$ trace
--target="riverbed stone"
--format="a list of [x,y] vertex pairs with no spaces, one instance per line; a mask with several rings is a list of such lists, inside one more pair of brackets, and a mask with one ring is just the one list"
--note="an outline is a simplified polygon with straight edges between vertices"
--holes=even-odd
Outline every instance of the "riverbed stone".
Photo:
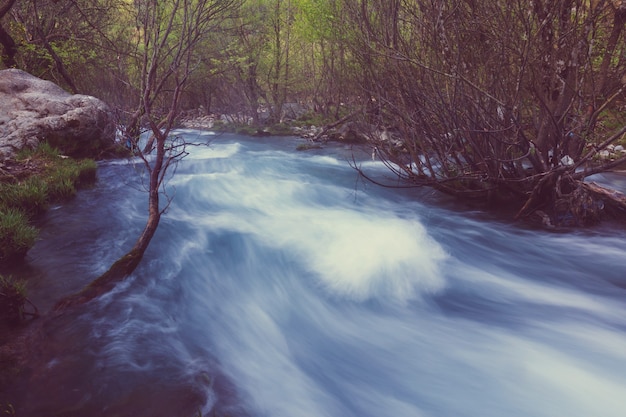
[[113,113],[106,103],[92,96],[76,94],[72,95],[52,82],[44,80],[18,69],[0,70],[0,168],[7,159],[13,159],[15,154],[25,148],[35,148],[39,143],[46,141],[66,155],[77,157],[93,157],[103,150],[113,146],[115,139],[115,126]]

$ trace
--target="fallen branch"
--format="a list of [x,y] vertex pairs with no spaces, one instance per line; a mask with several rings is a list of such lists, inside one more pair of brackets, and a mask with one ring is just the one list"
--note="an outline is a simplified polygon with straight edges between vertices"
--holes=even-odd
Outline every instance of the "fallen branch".
[[610,189],[605,188],[595,183],[591,182],[592,183],[582,183],[582,186],[589,192],[599,198],[603,200],[606,206],[608,204],[611,208],[619,210],[626,212],[626,195],[618,191]]

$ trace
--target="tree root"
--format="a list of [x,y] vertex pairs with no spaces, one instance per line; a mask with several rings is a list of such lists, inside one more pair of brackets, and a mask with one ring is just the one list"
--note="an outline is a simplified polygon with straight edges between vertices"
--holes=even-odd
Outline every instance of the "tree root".
[[589,183],[576,179],[565,173],[554,171],[545,176],[536,184],[525,203],[516,215],[516,219],[534,216],[539,218],[542,224],[548,228],[561,227],[583,227],[595,225],[601,221],[606,215],[610,215],[617,219],[626,217],[626,196],[614,190],[608,189],[594,183]]
[[606,213],[617,218],[622,218],[626,217],[626,195],[620,192],[602,187],[595,183],[591,182],[592,183],[582,183],[582,187],[586,189],[588,193],[592,195],[596,198],[604,202],[605,206],[604,208]]

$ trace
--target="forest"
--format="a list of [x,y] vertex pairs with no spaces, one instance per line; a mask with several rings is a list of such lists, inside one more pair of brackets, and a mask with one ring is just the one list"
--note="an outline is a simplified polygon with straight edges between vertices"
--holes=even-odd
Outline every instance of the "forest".
[[626,1],[620,0],[277,0],[26,0],[3,0],[0,7],[0,40],[3,66],[20,68],[39,77],[55,81],[69,91],[97,96],[114,108],[120,123],[134,137],[143,126],[156,131],[176,124],[182,115],[227,114],[258,127],[283,123],[291,105],[307,110],[301,121],[318,126],[349,119],[363,133],[392,171],[415,186],[428,186],[464,198],[490,202],[515,201],[518,218],[539,214],[546,225],[584,225],[596,223],[603,211],[623,216],[626,200],[583,180],[590,175],[618,167],[626,161],[626,44],[623,33],[626,22]]
[[[76,214],[72,238],[51,231],[38,255],[25,259],[38,237],[28,224],[28,242],[0,260],[22,261],[44,308],[26,298],[26,283],[0,274],[1,317],[29,325],[0,334],[0,390],[0,411],[11,416],[21,406],[27,413],[106,415],[493,415],[544,415],[558,407],[560,415],[618,415],[622,414],[624,321],[623,230],[571,233],[605,220],[623,226],[626,215],[626,195],[595,182],[594,175],[609,172],[623,185],[626,165],[626,0],[0,0],[0,69],[15,68],[57,84],[70,93],[90,95],[105,101],[114,114],[119,156],[132,156],[128,164],[100,165],[93,160],[72,160],[47,143],[21,154],[25,161],[40,159],[62,172],[40,171],[57,183],[92,183],[108,172],[94,203]],[[193,142],[173,134],[184,121],[207,118],[246,132],[295,134],[295,128],[309,130],[310,148],[322,147],[332,129],[348,130],[366,153],[360,161],[381,169],[373,175],[354,158],[296,158],[316,153],[284,153],[282,138],[245,137],[245,147],[226,138],[217,144],[225,158],[178,165]],[[421,186],[459,207],[491,207],[508,218],[501,223],[422,202]],[[21,225],[3,204],[16,198],[0,186],[0,216]],[[354,176],[381,185],[358,194]],[[24,203],[33,219],[49,207],[46,196],[38,207]],[[186,174],[179,183],[181,204],[165,186]],[[131,177],[146,194],[127,194]],[[389,199],[386,187],[409,188]],[[77,196],[72,186],[56,192],[65,197]],[[177,214],[158,225],[169,208]],[[529,223],[510,228],[512,219]],[[89,311],[80,307],[96,298]],[[537,411],[512,413],[518,407]]]

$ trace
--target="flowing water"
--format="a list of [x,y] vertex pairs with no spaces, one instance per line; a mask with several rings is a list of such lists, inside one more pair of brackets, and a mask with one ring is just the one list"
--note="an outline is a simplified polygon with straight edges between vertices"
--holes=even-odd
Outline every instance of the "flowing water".
[[[626,233],[621,229],[600,228],[562,233],[539,231],[474,209],[456,210],[450,201],[429,190],[388,189],[361,182],[348,162],[355,151],[357,163],[376,177],[393,183],[384,167],[367,153],[334,146],[321,150],[295,152],[296,139],[212,136],[207,132],[180,131],[189,140],[211,145],[192,147],[168,185],[172,203],[137,273],[106,295],[50,325],[44,366],[28,377],[14,401],[19,416],[182,416],[197,415],[302,417],[435,417],[621,417],[626,416]],[[31,294],[41,308],[48,309],[62,296],[76,290],[103,271],[133,244],[146,219],[146,199],[136,167],[124,161],[102,163],[97,186],[48,214],[40,241],[28,256]]]

